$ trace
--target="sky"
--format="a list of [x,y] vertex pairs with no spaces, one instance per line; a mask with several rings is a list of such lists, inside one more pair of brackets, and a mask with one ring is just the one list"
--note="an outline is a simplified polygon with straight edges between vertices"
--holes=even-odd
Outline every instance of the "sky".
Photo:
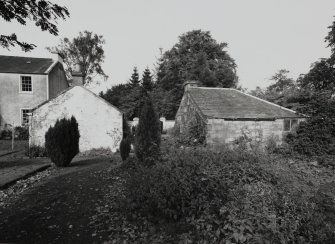
[[301,74],[308,72],[311,64],[330,55],[330,50],[324,40],[329,30],[327,28],[333,22],[335,14],[335,0],[329,0],[183,0],[59,0],[50,0],[67,7],[71,17],[64,21],[58,20],[59,36],[54,36],[41,30],[32,23],[23,26],[15,22],[8,23],[0,19],[0,34],[7,34],[16,33],[21,40],[38,45],[35,49],[28,53],[23,52],[20,48],[0,49],[0,55],[26,56],[33,57],[51,57],[45,47],[58,45],[61,38],[67,37],[71,39],[77,36],[80,31],[88,30],[103,36],[106,42],[104,46],[105,58],[103,69],[109,77],[107,81],[92,87],[96,91],[102,90],[117,84],[127,82],[132,74],[133,67],[137,66],[141,74],[146,67],[153,70],[160,55],[160,48],[167,52],[178,40],[178,36],[188,31],[198,29],[211,32],[213,38],[220,42],[228,43],[227,51],[236,62],[240,86],[253,90],[256,86],[265,87],[271,84],[270,78],[280,69],[286,69],[290,71],[290,76],[295,79]]

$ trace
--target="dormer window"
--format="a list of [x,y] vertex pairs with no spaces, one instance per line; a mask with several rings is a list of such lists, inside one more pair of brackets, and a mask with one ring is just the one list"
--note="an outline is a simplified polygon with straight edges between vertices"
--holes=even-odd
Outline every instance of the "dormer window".
[[32,91],[32,80],[31,76],[21,76],[20,89],[21,92],[26,93],[32,93],[33,89]]

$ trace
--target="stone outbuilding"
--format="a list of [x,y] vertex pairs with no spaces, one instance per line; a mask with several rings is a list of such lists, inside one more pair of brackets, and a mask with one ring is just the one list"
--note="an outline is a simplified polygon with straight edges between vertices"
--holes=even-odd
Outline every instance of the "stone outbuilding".
[[29,127],[30,133],[29,146],[36,145],[44,147],[45,141],[45,134],[51,125],[53,127],[57,120],[58,119],[75,117],[79,125],[80,138],[79,143],[80,152],[84,152],[92,149],[103,148],[108,148],[114,152],[118,149],[122,138],[122,125],[123,113],[118,109],[91,91],[81,86],[74,86],[61,93],[56,97],[41,104],[32,110],[32,113]]
[[305,116],[294,111],[251,95],[247,94],[235,89],[227,88],[220,88],[198,87],[196,82],[187,82],[185,85],[185,91],[180,106],[176,115],[175,126],[180,133],[188,133],[189,128],[196,119],[204,129],[206,142],[210,146],[218,146],[234,142],[243,137],[256,142],[265,143],[271,137],[275,139],[279,145],[281,144],[285,135],[296,127],[299,123],[305,119]]

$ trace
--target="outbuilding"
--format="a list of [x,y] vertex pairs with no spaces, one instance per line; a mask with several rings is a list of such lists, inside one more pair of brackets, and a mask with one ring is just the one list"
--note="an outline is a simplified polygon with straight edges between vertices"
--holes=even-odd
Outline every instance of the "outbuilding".
[[281,144],[286,134],[294,129],[299,123],[305,119],[305,116],[287,108],[282,107],[278,105],[248,94],[236,89],[222,88],[198,87],[198,81],[185,82],[185,91],[180,106],[176,115],[175,125],[181,134],[190,132],[189,128],[195,120],[204,129],[206,144],[210,146],[218,146],[235,142],[242,138],[252,141],[264,144],[270,137],[276,140],[277,144]]
[[122,125],[123,113],[118,109],[97,95],[86,88],[81,86],[74,86],[61,93],[56,97],[41,104],[32,110],[32,113],[29,127],[30,133],[29,145],[31,146],[35,145],[44,147],[45,141],[45,134],[50,127],[55,125],[57,119],[68,118],[75,117],[79,125],[80,138],[79,145],[80,152],[88,151],[92,149],[103,148],[108,148],[114,152],[118,149],[122,138]]

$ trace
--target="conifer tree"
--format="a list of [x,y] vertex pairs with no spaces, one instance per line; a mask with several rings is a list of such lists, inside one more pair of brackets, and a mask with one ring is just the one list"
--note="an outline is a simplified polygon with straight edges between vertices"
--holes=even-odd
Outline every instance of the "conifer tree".
[[153,87],[152,76],[150,71],[149,68],[146,68],[143,73],[142,80],[142,87],[143,87],[145,91],[152,91]]
[[131,76],[130,83],[133,85],[138,85],[140,82],[139,75],[136,65],[133,70],[133,74]]
[[153,165],[155,159],[158,157],[160,150],[160,123],[159,118],[157,114],[150,98],[146,96],[141,112],[139,119],[139,123],[136,130],[135,147],[135,152],[138,159],[147,166]]

